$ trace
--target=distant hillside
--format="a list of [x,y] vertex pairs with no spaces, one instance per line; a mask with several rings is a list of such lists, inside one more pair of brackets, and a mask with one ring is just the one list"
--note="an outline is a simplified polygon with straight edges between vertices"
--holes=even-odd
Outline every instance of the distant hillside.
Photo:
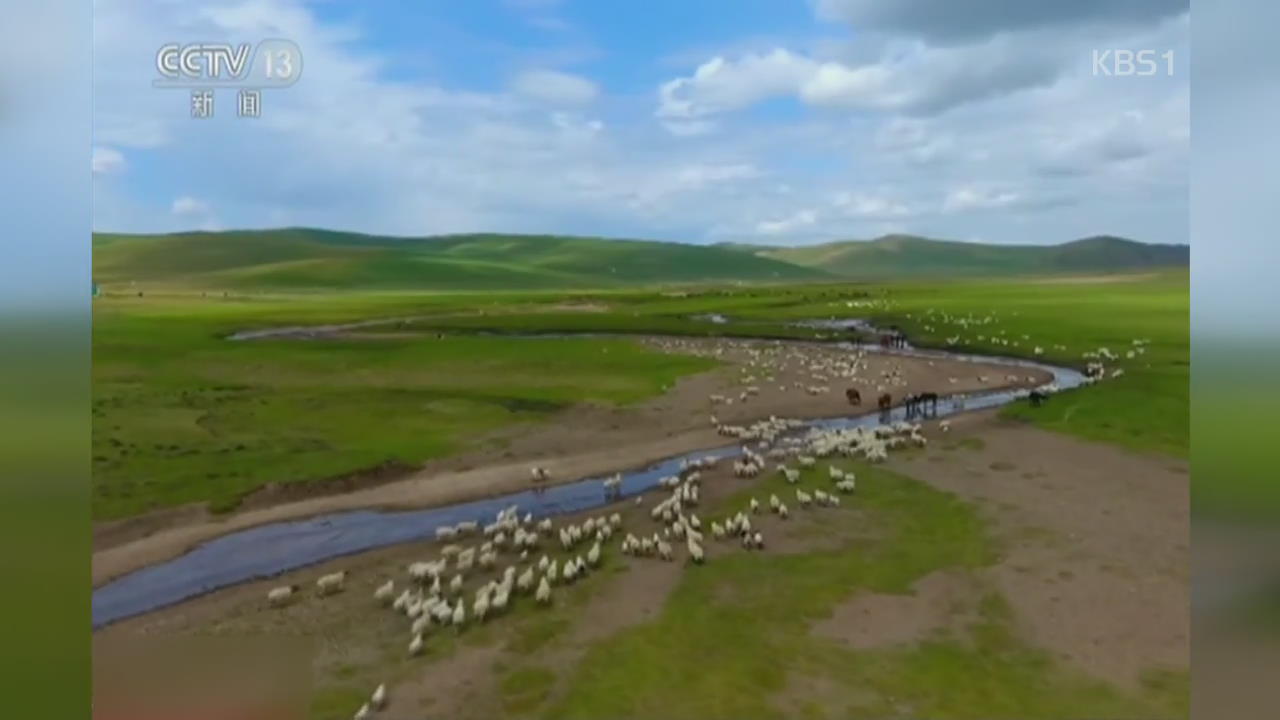
[[[1022,274],[1131,271],[1139,269],[1189,266],[1189,247],[1184,245],[1165,245],[1147,244],[1112,236],[1097,236],[1052,246],[982,244],[940,240],[904,235],[890,235],[868,241],[845,241],[795,248],[757,248],[748,245],[742,252],[860,279],[887,277],[922,276],[992,276]],[[744,247],[724,244],[725,249]]]
[[257,231],[197,232],[160,235],[94,234],[93,279],[103,285],[137,282],[142,284],[269,289],[480,289],[595,288],[650,284],[747,281],[802,281],[832,277],[823,271],[731,249],[675,243],[578,237],[482,234],[412,238],[398,238],[310,229],[293,228]]

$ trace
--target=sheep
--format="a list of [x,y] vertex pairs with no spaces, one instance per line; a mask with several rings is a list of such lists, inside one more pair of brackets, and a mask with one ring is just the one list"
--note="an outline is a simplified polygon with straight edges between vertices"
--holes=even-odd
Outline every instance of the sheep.
[[789,510],[785,504],[780,504],[777,510],[779,517],[784,520],[789,517]]
[[385,684],[380,684],[373,693],[370,699],[370,703],[373,709],[380,710],[385,707],[387,700],[387,692]]
[[455,595],[459,594],[461,592],[463,585],[463,578],[461,574],[455,574],[452,579],[449,586],[450,592]]
[[591,566],[598,566],[601,558],[601,546],[598,540],[591,548],[588,553],[587,559]]
[[452,540],[458,535],[452,526],[437,527],[435,531],[435,536],[437,540]]
[[576,561],[572,558],[566,561],[561,572],[562,579],[567,583],[571,583],[575,580],[578,570]]
[[534,572],[532,567],[526,568],[524,572],[520,574],[516,581],[516,585],[519,590],[526,592],[533,588]]
[[357,711],[353,717],[353,720],[365,720],[370,717],[371,711],[368,703],[364,703]]
[[666,561],[672,560],[672,550],[671,545],[664,541],[659,541],[657,544],[657,551],[660,558]]
[[950,428],[950,422],[947,420],[942,420],[939,424],[940,431],[944,433],[949,432]]
[[756,514],[760,513],[760,503],[753,497],[751,497],[749,503],[749,508],[751,513]]
[[691,540],[686,544],[691,558],[694,563],[700,564],[704,562],[705,556],[702,546]]
[[460,600],[453,610],[451,621],[454,626],[459,628],[466,622],[466,617],[465,604]]
[[536,601],[541,604],[549,604],[551,597],[551,588],[547,577],[543,576],[539,584],[535,594]]
[[776,494],[771,494],[769,500],[770,510],[776,511],[780,504],[780,500]]
[[424,612],[416,619],[415,619],[411,627],[411,634],[420,635],[428,629],[431,621],[431,614]]
[[476,621],[480,622],[484,621],[489,609],[489,597],[487,591],[481,591],[473,602],[473,608],[472,613]]
[[615,529],[619,529],[622,524],[622,516],[616,512],[611,514],[608,519],[611,526]]
[[424,645],[423,636],[420,634],[415,634],[408,647],[408,651],[411,656],[415,656],[420,655],[423,650]]
[[338,592],[342,590],[344,586],[346,571],[341,571],[325,575],[317,579],[316,583],[319,595],[324,596]]
[[267,592],[267,600],[270,605],[274,607],[282,606],[288,603],[295,593],[299,592],[300,588],[297,584],[277,587]]
[[557,563],[554,559],[549,565],[545,573],[544,578],[551,583],[556,583],[558,571]]
[[797,501],[802,508],[808,508],[812,501],[812,497],[807,493],[797,488],[795,493]]
[[388,604],[392,600],[392,596],[394,592],[394,580],[388,580],[387,582],[378,587],[375,591],[373,596],[375,600],[384,605]]

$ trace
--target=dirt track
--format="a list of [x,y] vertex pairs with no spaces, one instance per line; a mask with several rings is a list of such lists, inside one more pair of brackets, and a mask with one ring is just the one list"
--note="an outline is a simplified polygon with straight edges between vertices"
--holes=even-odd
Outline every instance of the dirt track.
[[[709,423],[713,412],[721,422],[740,423],[769,416],[814,418],[855,414],[842,393],[851,383],[813,372],[812,365],[849,357],[849,351],[803,343],[709,339],[663,339],[640,340],[665,351],[709,355],[721,359],[726,365],[714,371],[684,378],[665,394],[634,407],[612,408],[584,405],[559,413],[551,424],[514,428],[478,444],[482,448],[447,460],[430,463],[409,477],[341,494],[324,494],[275,502],[269,497],[251,498],[245,509],[225,517],[210,516],[202,507],[184,507],[96,527],[91,580],[95,586],[142,567],[167,560],[220,535],[259,525],[360,508],[409,509],[445,505],[528,488],[528,467],[533,461],[548,468],[556,480],[565,481],[639,467],[661,458],[726,444]],[[863,392],[864,411],[882,389],[897,398],[910,392],[932,391],[944,394],[1038,384],[1050,380],[1048,373],[1022,371],[1012,377],[1007,366],[870,353],[855,385]],[[733,396],[734,404],[712,404],[708,398],[712,393]],[[741,402],[739,394],[749,383],[759,387],[759,394]],[[812,396],[802,387],[825,386],[828,391]],[[898,374],[887,380],[884,373]]]

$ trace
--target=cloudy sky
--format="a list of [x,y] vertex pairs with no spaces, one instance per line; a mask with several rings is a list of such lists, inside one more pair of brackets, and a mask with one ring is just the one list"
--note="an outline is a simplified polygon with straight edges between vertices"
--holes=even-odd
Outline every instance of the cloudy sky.
[[[903,232],[1000,243],[1052,243],[1105,232],[1156,242],[1188,242],[1189,24],[1188,0],[1078,0],[1070,2],[915,0],[528,0],[305,2],[297,0],[96,0],[94,21],[94,228],[135,232],[302,225],[404,235],[478,231],[549,232],[712,242],[727,240],[795,244]],[[233,90],[218,91],[213,120],[191,119],[187,90],[152,88],[156,48],[168,42],[255,42],[275,36],[294,40],[304,55],[303,77],[292,88],[264,91],[262,118],[236,118]],[[1153,77],[1095,76],[1094,49],[1173,51]]]

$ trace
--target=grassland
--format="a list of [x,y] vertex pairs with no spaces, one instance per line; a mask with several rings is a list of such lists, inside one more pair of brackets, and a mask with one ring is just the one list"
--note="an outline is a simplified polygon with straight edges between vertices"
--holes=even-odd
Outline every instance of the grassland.
[[[692,289],[678,293],[638,290],[502,293],[340,293],[272,294],[196,291],[171,294],[108,293],[94,301],[94,517],[107,520],[199,500],[224,510],[261,485],[325,478],[391,464],[411,464],[465,450],[480,433],[518,423],[545,420],[572,403],[627,404],[655,395],[679,377],[709,368],[706,360],[660,355],[615,338],[581,338],[518,343],[477,332],[528,333],[584,332],[754,335],[807,338],[823,334],[787,325],[794,319],[839,316],[899,323],[919,344],[943,346],[949,337],[964,335],[957,349],[1032,357],[1031,345],[1044,346],[1046,360],[1080,366],[1083,351],[1103,346],[1122,351],[1136,337],[1151,338],[1150,351],[1136,359],[1121,361],[1124,377],[1062,396],[1038,409],[1015,405],[1006,412],[1042,426],[1137,449],[1186,456],[1188,444],[1187,275],[1174,273],[1087,285],[1040,280]],[[231,342],[222,338],[237,330],[370,319],[406,317],[405,335],[356,340]],[[940,314],[995,318],[992,324],[968,331],[938,320]],[[1016,349],[980,340],[997,334],[1024,339]],[[695,318],[711,311],[729,316],[732,322],[718,326]]]
[[937,278],[1014,276],[1038,273],[1113,273],[1189,266],[1188,246],[1152,245],[1110,236],[1086,238],[1058,245],[991,245],[940,240],[904,235],[890,235],[870,241],[847,241],[792,248],[774,248],[758,246],[729,246],[759,256],[822,270],[847,277],[874,281],[890,278],[933,277]]
[[674,243],[578,237],[486,234],[414,238],[385,237],[300,228],[278,230],[182,233],[169,235],[96,235],[94,241],[94,278],[100,285],[154,288],[197,287],[285,291],[346,290],[481,290],[594,288],[716,281],[793,282],[829,277],[824,271],[721,248]]
[[[243,324],[267,322],[272,312],[260,306],[156,298],[139,302],[100,303],[95,314],[93,412],[94,516],[103,520],[194,501],[210,501],[215,509],[232,507],[246,493],[265,484],[322,478],[391,464],[409,465],[462,449],[487,430],[542,419],[572,403],[626,404],[657,393],[679,376],[711,367],[709,360],[659,354],[622,341],[580,340],[514,344],[495,337],[452,335],[439,339],[231,342],[222,337]],[[337,302],[325,319],[341,318],[352,309]],[[299,313],[282,312],[278,320],[297,323]]]

